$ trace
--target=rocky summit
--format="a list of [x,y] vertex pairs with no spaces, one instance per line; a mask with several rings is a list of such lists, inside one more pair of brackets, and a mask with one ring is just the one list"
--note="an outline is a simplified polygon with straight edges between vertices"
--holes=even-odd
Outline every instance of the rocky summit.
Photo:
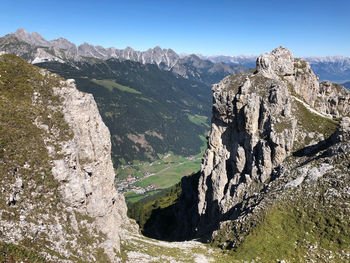
[[[254,241],[253,235],[258,240],[264,234],[266,243],[270,237],[278,245],[294,241],[294,253],[286,258],[293,262],[297,261],[301,249],[312,258],[317,252],[324,261],[335,249],[336,258],[349,260],[349,239],[340,236],[349,234],[349,224],[345,218],[349,218],[349,146],[346,138],[349,134],[350,93],[343,87],[326,81],[320,83],[307,62],[294,57],[290,51],[281,47],[258,57],[255,69],[249,73],[228,77],[213,87],[214,99],[212,123],[207,149],[202,162],[201,172],[198,182],[198,224],[196,228],[198,233],[223,246],[238,249],[249,248]],[[291,237],[281,236],[269,237],[269,230],[260,230],[264,223],[271,224],[271,232],[274,227],[293,228],[304,223],[312,225],[314,233],[291,233]],[[337,232],[338,227],[342,229],[338,241],[333,240],[329,242],[339,242],[339,249],[322,244],[328,237],[322,231]],[[290,211],[302,214],[300,220],[293,223],[287,222]],[[335,214],[336,224],[320,226],[318,220],[327,222]],[[313,213],[330,213],[319,218],[312,218]],[[274,221],[273,213],[281,213],[280,221]],[[266,255],[265,260],[276,260]],[[214,232],[208,232],[208,225]]]
[[[239,75],[229,77],[213,87],[214,98],[212,126],[209,138],[209,146],[203,159],[202,174],[199,185],[200,192],[198,209],[200,214],[211,214],[217,209],[223,214],[242,201],[246,190],[253,182],[263,184],[271,177],[271,173],[289,156],[295,152],[315,143],[327,139],[336,129],[336,122],[332,119],[348,115],[350,111],[350,94],[344,87],[328,82],[319,82],[307,63],[299,59],[295,59],[290,51],[281,47],[269,53],[259,56],[257,60],[257,66],[251,74]],[[217,207],[211,207],[216,202]],[[208,203],[209,192],[211,196]]]
[[[349,92],[341,86],[326,81],[320,83],[307,62],[294,57],[288,49],[280,47],[257,58],[256,67],[251,72],[227,77],[213,87],[213,102],[211,130],[208,137],[208,147],[202,160],[201,171],[197,174],[182,180],[182,193],[176,202],[165,208],[154,211],[145,226],[145,233],[158,238],[179,240],[197,238],[230,250],[234,259],[248,262],[345,262],[350,260],[350,228],[349,224],[350,208],[349,162],[350,146],[349,142],[350,120]],[[172,218],[172,228],[160,224],[166,218]]]

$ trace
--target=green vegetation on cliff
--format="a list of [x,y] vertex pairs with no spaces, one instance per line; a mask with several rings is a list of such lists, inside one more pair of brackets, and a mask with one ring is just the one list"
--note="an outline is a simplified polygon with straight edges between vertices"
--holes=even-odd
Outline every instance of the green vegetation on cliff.
[[[3,187],[14,182],[16,173],[21,174],[22,179],[25,183],[23,190],[27,198],[32,198],[32,193],[37,187],[42,187],[41,194],[35,198],[48,204],[48,206],[53,207],[57,201],[51,202],[50,198],[59,199],[58,193],[54,191],[57,187],[57,183],[54,179],[51,172],[50,160],[43,137],[50,136],[60,141],[71,139],[72,134],[60,111],[53,109],[58,106],[60,102],[59,97],[55,96],[52,89],[47,87],[59,87],[61,79],[59,76],[47,78],[40,74],[40,69],[33,66],[21,59],[12,55],[5,55],[0,57],[0,146],[0,158],[1,162],[0,171]],[[50,141],[46,143],[53,148],[55,153],[59,150],[59,145],[54,142]],[[5,196],[1,195],[0,209],[6,203]],[[42,197],[50,195],[49,199]],[[37,127],[42,125],[45,129]]]
[[42,263],[49,262],[43,257],[37,253],[30,250],[24,247],[19,245],[9,244],[2,242],[0,242],[0,262],[9,263],[15,263],[19,262],[28,263]]
[[[55,96],[51,87],[59,87],[62,79],[58,76],[49,78],[45,77],[40,73],[40,69],[13,55],[2,55],[0,59],[0,161],[1,184],[6,190],[0,197],[1,220],[14,221],[20,221],[21,211],[29,209],[23,200],[29,200],[35,204],[27,213],[26,220],[32,222],[37,222],[44,213],[49,209],[54,212],[58,210],[57,206],[61,196],[58,191],[58,182],[52,177],[50,160],[44,140],[45,137],[54,137],[58,140],[66,140],[71,138],[72,134],[61,112],[53,109],[59,105],[60,101],[59,97]],[[20,245],[2,244],[0,253],[8,260],[18,260],[26,256],[36,260],[35,253],[30,251],[39,247],[42,251],[46,251],[45,236],[39,235],[35,242],[30,242],[30,247],[26,249]],[[18,182],[22,182],[21,191],[23,196],[19,199],[8,199],[8,192]],[[46,143],[52,147],[56,153],[59,149],[59,145],[51,140]],[[46,126],[46,130],[37,126]],[[41,193],[35,195],[39,188]]]
[[[85,257],[78,253],[86,253],[85,248],[89,249],[94,242],[100,242],[105,237],[97,231],[80,227],[92,218],[76,212],[76,227],[72,226],[67,207],[62,198],[60,190],[61,184],[54,177],[52,171],[52,164],[54,160],[62,159],[61,144],[73,138],[73,132],[65,120],[62,108],[62,98],[54,94],[54,88],[62,88],[67,84],[61,77],[34,66],[20,58],[13,55],[1,55],[0,60],[0,179],[2,190],[0,197],[0,220],[1,224],[0,239],[0,262],[44,262],[43,256],[48,255],[55,262],[69,259],[78,262],[83,262]],[[60,233],[65,236],[64,247],[60,248],[55,247],[60,240]],[[105,256],[103,251],[97,249],[88,252],[94,253],[96,258]],[[67,254],[71,255],[68,259]]]

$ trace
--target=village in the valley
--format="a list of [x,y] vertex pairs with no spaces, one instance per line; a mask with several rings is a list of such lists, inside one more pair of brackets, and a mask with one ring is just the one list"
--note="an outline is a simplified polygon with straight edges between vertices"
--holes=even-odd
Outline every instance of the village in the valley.
[[155,185],[151,184],[145,187],[141,187],[135,184],[136,182],[140,182],[144,179],[152,175],[151,173],[147,172],[144,173],[145,176],[141,178],[138,178],[132,175],[128,175],[126,178],[119,180],[115,182],[116,184],[117,191],[121,193],[130,192],[132,191],[138,194],[141,194],[152,190],[156,190],[157,189]]
[[[185,161],[177,162],[170,161],[166,161],[166,165],[164,168],[164,161],[171,156],[168,154],[163,157],[163,162],[157,161],[159,162],[145,163],[134,164],[128,163],[130,164],[121,165],[120,168],[123,172],[131,168],[139,167],[143,167],[140,172],[141,172],[142,176],[138,175],[135,173],[131,172],[125,176],[122,177],[116,176],[115,181],[116,188],[118,192],[123,193],[130,192],[134,192],[138,194],[142,194],[146,192],[155,190],[160,189],[157,185],[153,184],[149,184],[143,187],[138,184],[143,181],[147,178],[164,172],[172,168],[181,166],[187,163],[194,162],[200,160],[200,158],[191,156],[185,157]],[[156,170],[156,172],[151,172],[145,167],[149,168],[153,166],[161,167],[161,170]]]

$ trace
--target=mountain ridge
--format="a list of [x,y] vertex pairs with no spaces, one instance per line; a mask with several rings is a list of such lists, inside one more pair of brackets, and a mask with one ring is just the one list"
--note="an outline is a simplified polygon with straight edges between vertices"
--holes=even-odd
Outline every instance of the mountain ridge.
[[[167,70],[173,70],[173,72],[188,78],[188,74],[184,73],[181,64],[186,63],[183,59],[187,60],[192,56],[196,56],[203,60],[211,62],[215,64],[220,63],[224,63],[231,66],[241,66],[254,69],[256,60],[258,56],[254,55],[239,55],[235,56],[225,55],[214,55],[206,56],[199,54],[178,54],[171,49],[163,49],[159,46],[143,51],[137,51],[128,46],[124,49],[119,49],[112,47],[105,48],[101,46],[94,46],[85,42],[79,45],[73,43],[62,37],[49,41],[45,40],[39,33],[35,32],[31,34],[24,29],[20,28],[15,32],[10,34],[25,42],[35,46],[45,47],[51,49],[50,52],[40,51],[37,57],[32,59],[32,63],[37,63],[54,60],[62,62],[68,59],[72,59],[80,62],[85,57],[92,57],[105,60],[112,58],[123,60],[131,60],[139,62],[143,64],[148,63],[155,64],[162,69]],[[326,80],[335,81],[339,83],[346,81],[350,79],[350,58],[342,56],[328,56],[324,57],[311,56],[307,57],[302,58],[309,62],[314,72],[320,75],[320,80]],[[57,49],[62,49],[69,52],[63,57]],[[174,66],[178,68],[174,70]],[[233,73],[231,68],[231,74]]]
[[129,60],[145,64],[154,64],[163,70],[170,71],[183,77],[194,79],[198,81],[203,81],[200,77],[204,74],[214,75],[217,74],[224,74],[229,75],[239,73],[247,72],[249,68],[239,65],[227,65],[220,63],[214,63],[208,60],[198,60],[196,66],[192,63],[188,69],[188,60],[195,55],[185,57],[181,57],[171,49],[163,49],[158,46],[149,49],[145,51],[136,51],[130,47],[123,49],[117,49],[113,47],[107,48],[100,46],[94,46],[87,43],[86,42],[78,46],[64,38],[60,38],[49,41],[45,40],[41,35],[35,32],[31,34],[23,29],[19,29],[14,33],[6,35],[0,39],[0,50],[20,56],[33,64],[56,61],[62,63],[67,63],[75,67],[78,62],[87,62],[91,58],[103,60],[113,59],[117,59],[121,61]]
[[[76,45],[64,38],[60,38],[49,41],[44,39],[41,35],[35,32],[31,34],[23,29],[18,29],[17,31],[6,36],[12,36],[32,46],[38,46],[37,50],[32,50],[30,58],[25,58],[33,63],[38,63],[50,61],[68,62],[71,61],[84,61],[84,58],[91,57],[106,60],[112,58],[123,60],[132,60],[144,64],[148,63],[155,64],[161,69],[171,71],[186,78],[198,78],[198,72],[189,70],[184,65],[194,56],[200,58],[203,65],[206,64],[210,71],[214,69],[226,72],[229,75],[237,73],[242,73],[249,68],[254,68],[257,56],[253,55],[239,55],[235,56],[221,55],[216,55],[206,56],[199,54],[178,54],[171,49],[163,49],[159,46],[143,51],[137,51],[128,46],[124,49],[119,49],[112,47],[105,48],[101,46],[94,46],[87,43]],[[310,56],[302,58],[310,63],[311,67],[315,73],[320,75],[320,79],[333,81],[340,83],[350,80],[350,58],[342,56],[328,56],[324,57]],[[19,50],[16,54],[15,50],[10,48],[8,51],[13,52],[17,55],[21,55]],[[4,50],[4,45],[0,41],[0,45]],[[208,61],[214,64],[208,65]]]

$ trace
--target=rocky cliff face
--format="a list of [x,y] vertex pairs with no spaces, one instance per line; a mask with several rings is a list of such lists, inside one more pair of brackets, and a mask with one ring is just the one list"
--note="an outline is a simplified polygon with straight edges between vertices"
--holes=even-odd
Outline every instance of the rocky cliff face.
[[65,81],[56,75],[32,66],[21,59],[10,55],[0,56],[1,69],[0,76],[1,107],[0,138],[1,148],[0,157],[2,178],[0,216],[1,214],[0,240],[6,244],[15,244],[24,249],[40,252],[45,258],[58,262],[68,262],[80,260],[94,262],[119,261],[118,253],[121,233],[127,229],[134,233],[138,231],[126,215],[126,204],[123,196],[117,193],[114,187],[114,172],[110,156],[111,145],[109,131],[102,121],[92,95],[79,92],[75,87],[73,80]]
[[[347,116],[350,112],[349,102],[350,94],[344,87],[328,82],[319,82],[307,62],[293,57],[292,52],[281,47],[258,57],[255,69],[249,73],[227,77],[218,84],[213,86],[213,110],[212,125],[208,140],[208,148],[203,158],[198,187],[198,201],[197,212],[199,216],[196,228],[197,236],[205,236],[209,233],[208,240],[221,240],[221,245],[237,247],[252,229],[267,210],[268,204],[275,204],[275,199],[287,195],[285,190],[316,180],[326,188],[330,180],[341,182],[348,174],[347,165],[339,165],[331,153],[325,154],[327,148],[330,153],[342,145],[338,155],[346,161],[349,152],[346,140],[337,139],[338,134],[347,134],[349,122],[348,118],[344,118],[339,128],[337,122],[332,119]],[[340,188],[336,188],[342,198],[348,194]],[[329,175],[327,179],[320,179],[325,174]],[[337,173],[342,180],[335,179]],[[315,188],[315,196],[320,191]]]
[[73,139],[62,143],[61,147],[64,158],[53,161],[53,166],[52,170],[54,177],[61,183],[60,190],[62,194],[63,201],[76,209],[80,212],[89,216],[94,219],[92,226],[106,235],[106,239],[101,245],[112,259],[115,259],[116,255],[115,251],[119,251],[119,236],[122,228],[128,228],[133,227],[126,215],[127,208],[124,198],[121,194],[118,194],[114,186],[114,180],[115,176],[111,158],[111,144],[109,131],[103,122],[97,108],[97,106],[91,94],[79,92],[76,88],[73,80],[68,80],[60,87],[54,89],[55,94],[62,98],[62,110],[65,119],[74,134]]
[[[343,88],[342,95],[330,88],[326,92],[325,83],[319,84],[317,78],[311,71],[309,66],[305,61],[294,59],[290,51],[284,48],[278,48],[271,52],[258,57],[256,71],[246,75],[239,75],[227,78],[213,87],[214,97],[212,128],[209,137],[209,147],[203,159],[202,171],[203,175],[200,180],[200,200],[198,208],[200,214],[217,213],[210,209],[219,209],[221,213],[225,213],[231,208],[241,201],[246,194],[246,190],[255,192],[255,188],[248,190],[254,183],[263,184],[270,178],[272,170],[284,161],[292,152],[305,145],[308,132],[314,132],[313,138],[323,138],[331,133],[325,134],[319,130],[312,131],[301,113],[307,109],[312,108],[321,121],[327,116],[331,117],[350,112],[348,101],[350,97],[348,92]],[[211,207],[210,203],[217,202],[217,207]]]

